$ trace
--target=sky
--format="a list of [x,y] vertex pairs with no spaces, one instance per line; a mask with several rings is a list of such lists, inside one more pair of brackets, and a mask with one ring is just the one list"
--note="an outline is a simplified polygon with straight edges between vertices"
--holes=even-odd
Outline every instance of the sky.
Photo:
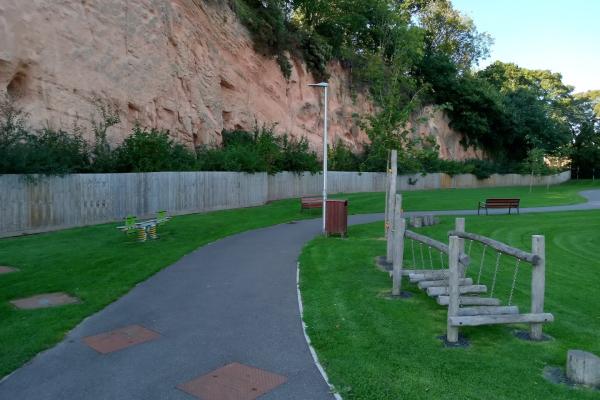
[[452,0],[454,7],[473,19],[479,31],[488,32],[494,39],[490,58],[480,63],[480,67],[484,67],[496,60],[515,63],[520,66],[530,69],[548,69],[562,74],[564,83],[575,86],[575,92],[600,89],[600,0]]

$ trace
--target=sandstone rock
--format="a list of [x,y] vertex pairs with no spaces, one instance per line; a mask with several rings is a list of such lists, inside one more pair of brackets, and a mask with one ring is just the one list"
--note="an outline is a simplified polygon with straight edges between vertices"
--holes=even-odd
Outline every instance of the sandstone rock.
[[[145,126],[168,129],[175,139],[190,146],[219,142],[222,129],[251,129],[256,124],[277,124],[277,132],[307,137],[314,149],[320,152],[323,108],[320,91],[306,86],[315,81],[302,62],[293,59],[291,79],[285,80],[276,62],[255,52],[250,35],[225,1],[189,0],[84,1],[72,0],[1,0],[0,5],[0,95],[8,93],[18,106],[28,112],[31,125],[70,129],[74,124],[86,127],[98,112],[93,100],[98,99],[118,105],[123,122],[108,131],[109,140],[116,144],[130,133],[133,124],[138,121]],[[349,76],[338,63],[331,63],[330,132],[331,143],[341,140],[355,150],[367,139],[355,116],[372,112],[375,107],[362,95],[353,97],[349,88]],[[446,119],[442,112],[429,122],[418,126],[417,134],[437,133],[443,157],[460,159],[475,154],[462,151],[458,143],[460,136],[448,128]]]

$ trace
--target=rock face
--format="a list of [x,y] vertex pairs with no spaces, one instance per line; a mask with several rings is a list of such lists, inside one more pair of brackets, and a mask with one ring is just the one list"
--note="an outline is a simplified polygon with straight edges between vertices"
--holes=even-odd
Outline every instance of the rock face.
[[[144,126],[168,129],[175,139],[189,145],[219,143],[222,129],[251,129],[257,124],[277,124],[276,131],[297,137],[306,136],[315,150],[321,150],[323,107],[320,90],[307,87],[314,81],[303,63],[293,59],[292,77],[286,81],[276,62],[255,52],[250,35],[225,1],[209,0],[1,0],[0,5],[0,96],[7,93],[19,107],[28,113],[31,125],[70,129],[75,125],[82,127],[87,138],[91,140],[90,122],[99,117],[96,100],[116,105],[120,111],[122,122],[108,131],[109,139],[115,144],[130,133],[133,124],[138,121]],[[362,95],[352,96],[348,83],[349,75],[335,62],[331,66],[329,111],[331,143],[340,139],[356,150],[368,139],[358,126],[358,116],[374,111],[373,105]],[[458,135],[450,130],[441,114],[421,128],[422,133],[438,133],[442,156],[460,159],[468,156],[458,146]]]

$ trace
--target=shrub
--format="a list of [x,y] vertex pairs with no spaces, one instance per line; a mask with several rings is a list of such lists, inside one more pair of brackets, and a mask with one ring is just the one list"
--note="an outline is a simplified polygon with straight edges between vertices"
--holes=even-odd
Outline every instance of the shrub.
[[153,128],[149,131],[136,125],[133,130],[133,134],[124,140],[124,141],[115,151],[115,164],[117,172],[146,172],[169,171],[179,171],[194,170],[196,166],[196,156],[194,152],[184,147],[183,145],[174,143],[172,139],[169,138],[168,131],[162,131]]

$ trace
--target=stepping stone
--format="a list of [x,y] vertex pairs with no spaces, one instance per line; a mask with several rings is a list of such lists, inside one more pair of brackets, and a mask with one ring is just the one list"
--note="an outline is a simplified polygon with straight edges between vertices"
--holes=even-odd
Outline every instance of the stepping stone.
[[16,272],[18,271],[18,269],[6,266],[0,266],[0,275],[5,274]]
[[16,308],[21,309],[26,309],[26,310],[61,306],[63,305],[80,303],[79,299],[62,292],[55,293],[42,294],[30,297],[10,301]]
[[186,383],[177,386],[177,388],[185,392],[202,400],[253,400],[272,390],[286,381],[285,377],[256,368],[236,363],[232,363]]
[[136,345],[157,339],[161,336],[159,334],[140,325],[130,325],[113,331],[102,333],[97,335],[84,338],[83,341],[90,347],[102,354],[106,354],[114,352]]

